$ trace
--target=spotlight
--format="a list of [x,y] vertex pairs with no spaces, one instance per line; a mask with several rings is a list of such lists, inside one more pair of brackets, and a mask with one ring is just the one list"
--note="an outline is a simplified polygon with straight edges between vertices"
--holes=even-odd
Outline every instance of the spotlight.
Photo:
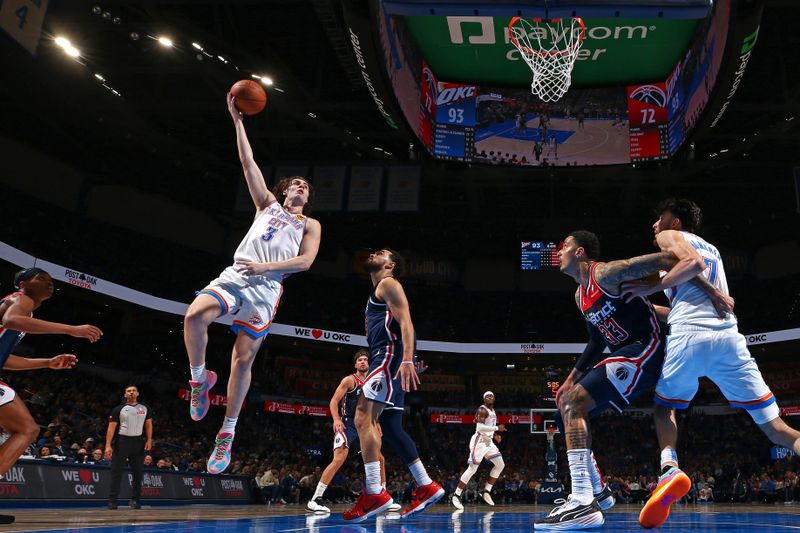
[[114,25],[120,25],[122,21],[120,16],[115,16],[112,21]]
[[272,86],[274,82],[273,81],[273,80],[269,77],[266,76],[261,78],[262,83],[268,86]]
[[71,46],[71,44],[69,40],[63,37],[58,36],[60,37],[56,37],[55,42],[56,44],[62,48],[66,49],[66,48]]
[[101,80],[99,81],[104,82],[105,80],[105,79],[101,74],[97,73],[94,74],[94,75],[96,79]]
[[263,78],[259,75],[253,74],[251,74],[251,77],[255,79],[261,80]]
[[223,56],[219,55],[216,57],[222,62],[226,64],[228,62]]
[[92,7],[92,13],[96,15],[100,15],[102,13],[102,9],[100,6],[96,5]]
[[196,49],[202,51],[203,51],[203,47],[199,44],[195,42],[192,42],[192,46]]
[[67,54],[68,55],[74,58],[80,57],[80,53],[78,49],[72,46],[69,46],[64,49]]
[[163,36],[158,38],[159,43],[163,46],[168,48],[173,46],[173,44],[172,40],[167,37]]
[[106,20],[110,20],[112,15],[111,14],[110,12],[106,11],[102,13],[102,18]]
[[196,60],[201,61],[205,60],[204,59],[203,55],[198,53],[198,54],[195,55],[196,59]]
[[130,39],[134,41],[138,41],[140,39],[140,35],[136,32],[131,32],[129,35]]

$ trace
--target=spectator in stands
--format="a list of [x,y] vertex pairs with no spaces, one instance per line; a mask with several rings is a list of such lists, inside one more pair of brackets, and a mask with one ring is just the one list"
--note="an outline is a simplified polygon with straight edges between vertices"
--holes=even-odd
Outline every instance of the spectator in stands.
[[91,460],[87,461],[88,463],[98,465],[104,465],[102,466],[110,465],[109,461],[103,458],[103,451],[99,448],[97,448],[91,452]]
[[152,455],[148,454],[146,454],[144,458],[143,464],[145,468],[152,468],[153,466],[153,459]]
[[48,458],[51,454],[50,448],[47,446],[42,446],[39,450],[38,455],[37,453],[37,458],[41,459]]
[[54,435],[52,442],[49,446],[53,455],[64,457],[68,459],[71,455],[68,449],[63,446],[61,437],[58,435]]

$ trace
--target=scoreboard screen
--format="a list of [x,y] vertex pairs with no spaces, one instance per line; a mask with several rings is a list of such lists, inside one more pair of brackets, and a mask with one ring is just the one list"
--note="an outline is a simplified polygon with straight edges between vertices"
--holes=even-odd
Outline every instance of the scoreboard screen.
[[554,242],[549,242],[537,241],[527,242],[523,241],[521,244],[521,270],[556,270],[560,268],[560,263],[558,259],[558,245]]
[[665,83],[655,83],[651,84],[628,87],[628,102],[630,149],[631,162],[660,160],[669,158],[670,153],[669,128],[669,121],[667,105],[667,92]]

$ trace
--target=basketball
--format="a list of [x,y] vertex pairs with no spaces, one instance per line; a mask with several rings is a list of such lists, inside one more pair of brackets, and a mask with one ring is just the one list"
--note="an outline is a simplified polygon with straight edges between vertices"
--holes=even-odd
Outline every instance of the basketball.
[[253,115],[262,111],[266,104],[266,93],[259,83],[251,80],[240,80],[233,85],[230,90],[231,95],[235,98],[234,103],[237,109],[244,115]]

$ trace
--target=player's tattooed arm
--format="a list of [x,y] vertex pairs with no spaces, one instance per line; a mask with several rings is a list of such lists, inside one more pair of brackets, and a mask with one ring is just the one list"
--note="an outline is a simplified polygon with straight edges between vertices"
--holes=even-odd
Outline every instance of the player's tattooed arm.
[[594,276],[596,282],[609,293],[616,294],[620,293],[620,285],[624,282],[643,278],[658,273],[662,270],[670,270],[675,264],[677,260],[675,256],[668,251],[634,257],[629,259],[613,261],[601,264],[595,269]]

